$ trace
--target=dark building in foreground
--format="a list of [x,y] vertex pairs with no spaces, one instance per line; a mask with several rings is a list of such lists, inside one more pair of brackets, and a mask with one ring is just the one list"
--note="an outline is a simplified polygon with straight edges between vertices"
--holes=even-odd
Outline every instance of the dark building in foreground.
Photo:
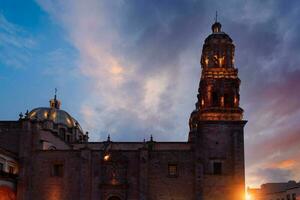
[[244,134],[243,130],[246,123],[243,119],[243,111],[239,106],[239,89],[240,81],[237,70],[234,65],[234,45],[231,38],[225,33],[221,31],[221,25],[218,21],[212,25],[212,33],[205,39],[201,57],[202,75],[200,81],[195,110],[191,114],[189,123],[190,129],[188,141],[180,142],[160,142],[151,140],[143,142],[123,142],[111,141],[109,137],[105,142],[88,142],[88,134],[84,133],[77,121],[66,112],[60,109],[60,102],[55,98],[50,101],[50,107],[35,108],[17,121],[0,121],[0,170],[0,194],[10,196],[19,200],[143,200],[239,200],[244,199]]
[[248,187],[247,192],[249,195],[251,200],[300,200],[300,180],[298,183],[295,181],[287,181],[289,182],[273,183],[268,183],[262,184],[260,188],[249,188]]

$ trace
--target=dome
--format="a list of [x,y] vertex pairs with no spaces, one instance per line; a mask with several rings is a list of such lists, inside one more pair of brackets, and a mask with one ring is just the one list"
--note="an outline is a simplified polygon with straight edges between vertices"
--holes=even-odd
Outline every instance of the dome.
[[66,127],[71,128],[77,128],[82,132],[83,132],[79,124],[70,114],[65,111],[60,109],[60,101],[56,100],[56,94],[54,98],[50,100],[50,107],[42,107],[36,108],[29,112],[28,114],[28,118],[32,120],[45,121],[51,121],[55,124],[65,125]]
[[222,31],[221,32],[221,27],[222,27],[221,23],[217,22],[215,22],[212,26],[212,34],[211,34],[205,39],[205,43],[207,43],[211,41],[215,41],[217,40],[225,42],[225,41],[231,43],[232,43],[232,40],[229,35]]
[[28,115],[29,119],[41,121],[48,120],[53,121],[53,123],[57,124],[61,124],[67,126],[68,128],[79,127],[79,123],[65,111],[63,110],[53,108],[41,107],[40,108],[36,108],[31,111],[30,111]]
[[205,43],[209,43],[211,41],[215,40],[227,42],[232,43],[232,40],[229,35],[224,32],[216,32],[211,34],[205,39]]
[[234,66],[234,50],[235,48],[232,40],[229,35],[224,32],[221,31],[221,25],[219,22],[215,22],[212,26],[212,33],[206,38],[204,43],[203,46],[201,60],[201,66],[205,69],[219,68],[216,70],[221,70],[227,68],[233,68]]

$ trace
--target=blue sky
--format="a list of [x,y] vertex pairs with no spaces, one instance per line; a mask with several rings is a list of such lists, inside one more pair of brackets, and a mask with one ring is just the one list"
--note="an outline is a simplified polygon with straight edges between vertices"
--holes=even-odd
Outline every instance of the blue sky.
[[241,98],[242,106],[245,110],[245,119],[249,120],[245,132],[247,184],[254,185],[269,181],[286,181],[290,179],[299,179],[300,159],[300,124],[299,78],[300,72],[300,44],[299,1],[264,1],[232,0],[224,1],[170,0],[149,1],[143,0],[88,1],[72,0],[40,0],[34,1],[0,0],[0,82],[1,99],[0,120],[17,120],[19,112],[47,105],[54,92],[54,88],[58,88],[58,96],[62,103],[62,107],[78,120],[83,128],[91,134],[92,140],[104,140],[109,132],[113,140],[141,141],[152,133],[156,140],[183,141],[187,139],[189,114],[194,109],[201,70],[199,63],[201,49],[204,40],[210,33],[215,11],[219,10],[219,18],[225,32],[231,36],[236,46],[235,63],[242,81],[241,90]]

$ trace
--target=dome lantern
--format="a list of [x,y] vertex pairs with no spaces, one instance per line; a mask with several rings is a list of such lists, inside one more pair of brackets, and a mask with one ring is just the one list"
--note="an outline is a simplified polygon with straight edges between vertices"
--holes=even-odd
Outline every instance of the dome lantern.
[[55,88],[55,92],[54,99],[52,99],[48,102],[50,102],[50,108],[59,109],[60,109],[61,102],[58,100],[57,99],[57,88]]
[[222,27],[221,23],[218,22],[218,14],[216,10],[215,22],[212,26],[212,31],[213,33],[217,33],[221,32],[221,27]]

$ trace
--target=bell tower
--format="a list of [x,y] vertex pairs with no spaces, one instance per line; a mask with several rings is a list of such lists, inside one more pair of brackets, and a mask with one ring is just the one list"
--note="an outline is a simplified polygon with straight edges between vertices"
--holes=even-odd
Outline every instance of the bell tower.
[[221,25],[219,22],[215,22],[212,26],[212,34],[207,37],[203,46],[201,60],[202,73],[197,96],[198,98],[195,111],[191,117],[190,126],[192,128],[198,120],[242,120],[243,116],[243,111],[239,106],[239,99],[240,101],[239,92],[240,80],[238,77],[238,69],[235,68],[234,63],[234,50],[235,48],[231,38],[225,33],[221,31]]
[[195,150],[196,182],[196,200],[217,199],[240,200],[244,199],[244,188],[245,184],[244,177],[244,126],[247,122],[243,120],[243,109],[239,107],[240,99],[239,91],[240,81],[238,77],[238,70],[235,66],[234,61],[234,55],[235,47],[232,40],[229,35],[222,31],[222,25],[216,20],[212,27],[212,32],[204,41],[200,63],[202,70],[195,109],[191,114],[189,122],[190,131],[189,136],[189,142],[193,144]]

